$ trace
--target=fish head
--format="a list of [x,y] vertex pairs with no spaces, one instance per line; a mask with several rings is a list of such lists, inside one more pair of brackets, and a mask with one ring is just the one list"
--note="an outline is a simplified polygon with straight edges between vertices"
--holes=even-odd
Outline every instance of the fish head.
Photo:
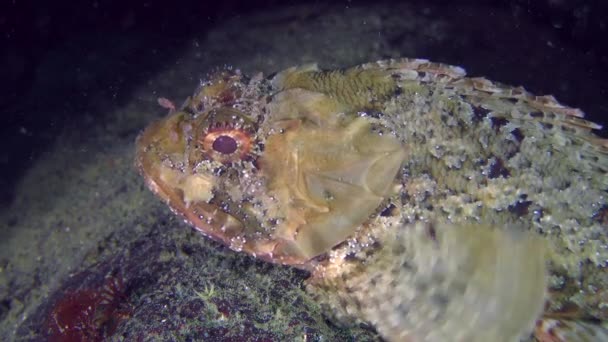
[[137,140],[136,163],[149,188],[190,224],[205,235],[234,249],[275,263],[302,265],[330,250],[351,235],[375,213],[390,192],[394,189],[396,176],[406,155],[403,145],[396,137],[386,134],[365,115],[355,113],[341,102],[322,92],[295,87],[285,87],[277,78],[245,77],[238,71],[224,70],[211,77],[177,110],[147,127]]

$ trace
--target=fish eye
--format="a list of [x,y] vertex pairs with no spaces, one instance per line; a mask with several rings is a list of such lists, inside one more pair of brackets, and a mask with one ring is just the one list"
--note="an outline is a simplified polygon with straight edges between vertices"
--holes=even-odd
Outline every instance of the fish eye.
[[236,140],[232,137],[228,135],[219,135],[214,141],[212,145],[213,150],[220,153],[224,154],[228,154],[228,155],[233,153],[238,149],[238,145]]
[[206,158],[225,164],[229,164],[249,158],[254,139],[255,125],[246,114],[233,108],[222,107],[211,111],[200,117],[200,125],[198,125],[198,136],[197,140]]
[[252,139],[251,134],[242,128],[236,127],[230,124],[225,123],[215,125],[207,130],[203,136],[201,145],[204,153],[212,159],[220,162],[226,164],[246,159],[249,155],[252,144]]

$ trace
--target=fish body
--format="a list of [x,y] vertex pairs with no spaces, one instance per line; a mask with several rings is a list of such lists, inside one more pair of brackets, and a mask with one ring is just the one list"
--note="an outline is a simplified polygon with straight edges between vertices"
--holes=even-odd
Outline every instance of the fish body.
[[[601,126],[584,119],[582,111],[564,106],[550,96],[535,96],[524,90],[484,79],[467,77],[463,68],[416,59],[398,59],[369,63],[345,69],[321,70],[315,65],[293,67],[266,78],[259,75],[250,78],[235,70],[223,70],[211,75],[179,109],[171,108],[168,116],[150,125],[138,138],[136,163],[149,188],[198,231],[233,248],[270,262],[292,265],[312,272],[306,288],[342,320],[372,323],[381,335],[390,341],[489,340],[517,341],[533,335],[540,341],[550,341],[549,316],[568,310],[574,322],[602,322],[608,318],[605,268],[608,255],[606,234],[608,143],[592,133]],[[583,323],[596,328],[600,336],[602,324]]]

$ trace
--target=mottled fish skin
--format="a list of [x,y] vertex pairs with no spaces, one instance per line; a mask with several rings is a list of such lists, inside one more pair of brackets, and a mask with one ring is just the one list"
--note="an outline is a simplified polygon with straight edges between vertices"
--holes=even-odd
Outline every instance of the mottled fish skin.
[[550,96],[534,96],[521,87],[511,87],[482,78],[468,78],[462,68],[416,59],[398,59],[369,63],[346,69],[323,71],[312,65],[289,68],[267,79],[260,75],[250,78],[230,68],[211,75],[180,109],[171,109],[167,117],[149,126],[138,138],[136,164],[151,189],[200,232],[235,249],[271,262],[293,265],[312,272],[306,288],[343,321],[372,323],[383,337],[392,341],[490,340],[507,341],[530,338],[536,321],[534,339],[553,342],[544,322],[566,311],[569,324],[561,323],[559,331],[573,341],[603,334],[602,322],[608,321],[607,236],[608,143],[592,133],[601,126],[585,120],[582,111],[564,106]]
[[567,342],[572,341],[579,342],[608,341],[608,328],[598,322],[591,322],[580,320],[576,320],[565,318],[551,318],[547,317],[537,321],[535,332],[536,338],[541,342]]

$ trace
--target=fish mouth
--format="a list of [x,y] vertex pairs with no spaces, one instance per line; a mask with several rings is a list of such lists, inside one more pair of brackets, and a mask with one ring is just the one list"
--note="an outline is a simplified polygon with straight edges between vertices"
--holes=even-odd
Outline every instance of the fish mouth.
[[301,265],[309,259],[287,252],[281,246],[284,242],[260,231],[249,221],[220,209],[226,206],[227,200],[219,200],[215,192],[220,182],[217,176],[194,172],[184,159],[184,153],[187,149],[188,139],[188,113],[176,112],[150,125],[137,137],[135,167],[143,177],[148,188],[168,205],[174,213],[184,218],[185,222],[206,236],[227,246],[236,251],[242,251],[269,262],[296,265]]
[[212,192],[217,183],[217,179],[212,176],[190,172],[190,166],[183,162],[175,162],[183,159],[187,144],[186,119],[186,113],[179,112],[170,115],[148,126],[138,137],[136,143],[136,167],[140,174],[144,177],[146,184],[151,191],[165,201],[174,212],[180,215],[191,225],[208,237],[228,245],[243,231],[244,226],[239,220],[220,209],[209,201],[213,196]]

